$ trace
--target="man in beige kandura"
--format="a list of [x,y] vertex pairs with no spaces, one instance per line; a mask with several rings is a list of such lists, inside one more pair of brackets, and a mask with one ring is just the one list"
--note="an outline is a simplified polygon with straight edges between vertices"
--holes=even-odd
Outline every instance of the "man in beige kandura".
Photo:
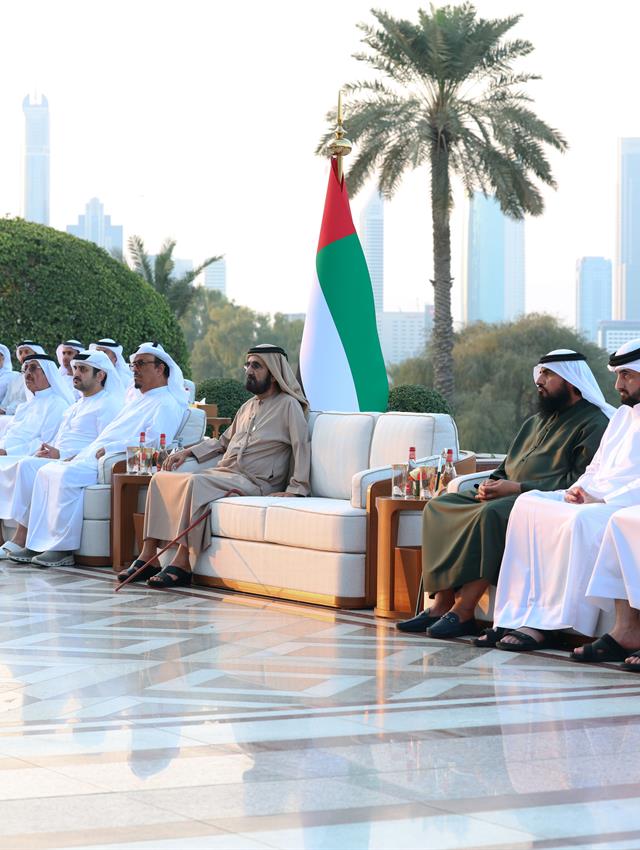
[[[209,545],[212,531],[209,518],[202,521],[183,538],[169,565],[163,568],[153,562],[161,542],[173,540],[206,512],[211,501],[230,495],[265,496],[307,496],[310,492],[310,441],[307,420],[309,405],[281,347],[270,345],[260,345],[249,349],[245,365],[246,387],[254,396],[242,405],[228,430],[218,439],[206,439],[196,445],[170,456],[161,471],[152,477],[147,496],[144,524],[144,545],[137,560],[117,577],[123,582],[147,562],[152,561],[134,580],[146,580],[149,587],[164,588],[191,584],[191,567],[201,551]],[[220,456],[217,465],[192,473],[174,472],[188,459],[193,457],[201,464]]]

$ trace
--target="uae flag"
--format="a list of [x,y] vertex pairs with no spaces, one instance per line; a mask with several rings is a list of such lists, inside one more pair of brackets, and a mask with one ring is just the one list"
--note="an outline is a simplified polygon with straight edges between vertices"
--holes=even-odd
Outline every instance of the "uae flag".
[[377,330],[372,286],[365,258],[352,219],[345,181],[338,178],[337,161],[333,157],[331,168],[316,259],[316,276],[313,283],[303,333],[300,355],[300,371],[305,393],[313,410],[348,411],[386,411],[388,399],[388,382]]

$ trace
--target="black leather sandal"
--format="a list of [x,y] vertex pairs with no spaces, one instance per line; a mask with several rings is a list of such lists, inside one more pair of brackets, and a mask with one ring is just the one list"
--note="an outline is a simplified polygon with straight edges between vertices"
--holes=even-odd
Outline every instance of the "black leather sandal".
[[162,589],[174,587],[187,586],[191,585],[192,573],[182,568],[175,565],[169,565],[160,570],[154,577],[155,581],[151,579],[147,581],[147,585],[152,588],[158,588]]
[[502,627],[493,627],[483,630],[482,634],[473,640],[473,644],[477,647],[483,648],[495,648],[497,642],[508,633],[509,629]]
[[508,636],[517,638],[517,642],[506,642],[502,639],[497,641],[496,646],[498,649],[511,652],[530,652],[543,649],[550,648],[552,644],[552,633],[547,632],[543,632],[543,639],[539,642],[529,634],[516,630],[508,631]]
[[[139,569],[145,564],[145,560],[137,559],[132,563],[130,567],[117,574],[117,580],[121,583],[130,578]],[[141,571],[131,583],[139,582],[147,579],[159,573],[161,569],[159,566],[148,565],[148,567]]]
[[632,654],[633,650],[626,649],[619,644],[612,636],[606,633],[591,643],[585,644],[582,648],[582,652],[577,654],[574,650],[569,657],[571,661],[582,663],[593,663],[614,662],[623,661]]

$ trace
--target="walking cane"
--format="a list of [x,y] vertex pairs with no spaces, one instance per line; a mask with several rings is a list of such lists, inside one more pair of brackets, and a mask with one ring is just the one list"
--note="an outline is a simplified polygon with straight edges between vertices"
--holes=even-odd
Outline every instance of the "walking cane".
[[[168,550],[175,545],[178,541],[211,515],[211,508],[179,534],[162,549],[146,562],[142,565],[130,576],[114,588],[114,592],[118,592],[123,587],[130,582],[143,570]],[[245,495],[238,490],[232,489],[225,493],[224,498],[231,495]]]

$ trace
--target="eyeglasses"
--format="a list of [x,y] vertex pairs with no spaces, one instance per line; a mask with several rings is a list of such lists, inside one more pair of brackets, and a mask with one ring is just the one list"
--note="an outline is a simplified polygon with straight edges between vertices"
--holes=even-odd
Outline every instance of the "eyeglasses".
[[263,364],[257,361],[250,361],[245,363],[243,367],[245,372],[250,370],[255,371],[262,370],[260,369],[266,368]]
[[34,363],[30,363],[26,366],[22,367],[21,372],[24,375],[30,373],[35,373],[42,370],[41,365]]
[[132,362],[129,366],[130,370],[134,371],[133,370],[141,368],[143,366],[150,364],[155,364],[155,359],[152,360],[137,360]]

